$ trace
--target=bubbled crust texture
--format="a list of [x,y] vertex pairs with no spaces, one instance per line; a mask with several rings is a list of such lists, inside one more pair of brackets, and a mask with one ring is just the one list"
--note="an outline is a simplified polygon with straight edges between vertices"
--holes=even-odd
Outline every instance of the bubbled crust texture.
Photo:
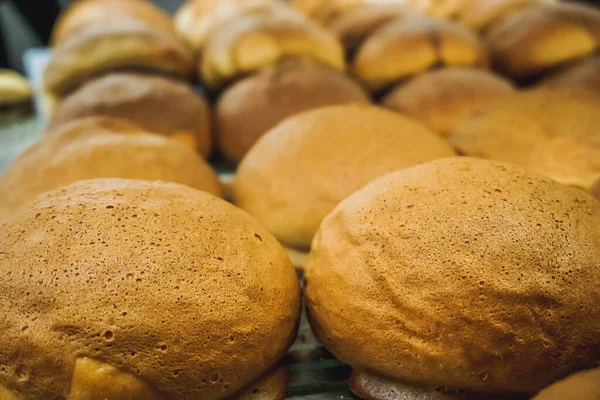
[[373,33],[358,50],[353,63],[353,73],[373,90],[383,89],[408,76],[420,73],[434,66],[466,66],[481,67],[487,65],[487,54],[477,35],[457,23],[423,16],[412,16],[405,18],[401,18],[385,25]]
[[300,307],[299,285],[293,268],[281,246],[247,214],[208,194],[175,184],[120,180],[96,180],[82,182],[45,195],[0,225],[0,268],[3,272],[0,288],[3,345],[0,349],[0,385],[26,392],[26,400],[54,400],[67,395],[75,358],[87,356],[120,367],[145,381],[167,399],[224,399],[257,378],[283,356],[294,338]]
[[594,7],[578,4],[558,3],[531,8],[522,12],[491,28],[486,36],[486,40],[495,67],[505,74],[518,78],[526,78],[540,73],[551,68],[580,58],[594,53],[600,45],[600,11]]
[[570,376],[565,379],[554,384],[540,392],[533,400],[595,400],[600,399],[600,368],[579,372]]
[[82,28],[88,27],[92,24],[104,23],[117,15],[123,15],[140,21],[146,23],[154,28],[172,34],[176,32],[169,16],[165,14],[150,3],[145,1],[104,0],[102,1],[86,1],[74,3],[63,12],[57,21],[52,33],[51,41],[54,46],[58,45],[67,37],[73,34]]
[[98,178],[119,178],[157,180],[180,183],[221,197],[221,188],[216,174],[203,160],[190,149],[174,140],[146,132],[126,122],[110,118],[101,118],[91,117],[75,121],[45,135],[10,164],[0,180],[0,193],[6,193],[0,200],[0,216],[3,211],[7,213],[32,200],[42,193],[82,180]]
[[470,114],[473,110],[514,91],[513,85],[508,81],[492,73],[481,70],[462,68],[445,68],[420,75],[407,83],[399,86],[384,99],[383,104],[387,107],[413,118],[434,131],[445,136],[462,120]]
[[211,148],[210,113],[208,105],[204,99],[194,92],[193,88],[185,83],[158,76],[130,73],[113,73],[106,76],[93,80],[68,96],[58,107],[53,116],[49,126],[50,130],[78,118],[97,115],[110,116],[131,121],[143,129],[168,136],[190,135],[196,149],[204,156],[209,155]]
[[54,50],[44,73],[44,87],[46,91],[60,97],[94,77],[110,70],[130,68],[153,70],[183,78],[187,78],[191,75],[193,58],[191,51],[185,44],[173,36],[155,29],[150,26],[131,19],[118,17],[113,19],[110,25],[93,25],[75,35],[69,37]]
[[317,336],[339,358],[352,366],[410,383],[489,392],[517,392],[531,394],[568,373],[597,363],[600,353],[600,292],[590,287],[590,282],[600,281],[600,204],[583,191],[567,187],[516,166],[468,158],[455,158],[436,161],[387,175],[346,199],[324,221],[315,239],[306,271],[306,300]]
[[438,158],[451,156],[455,153],[444,141],[420,125],[402,116],[378,107],[361,105],[328,106],[289,118],[270,131],[255,144],[239,166],[234,184],[234,202],[255,217],[282,242],[290,246],[304,249],[308,247],[322,219],[343,199],[369,182],[386,173]]
[[371,103],[368,94],[355,82],[343,74],[324,66],[306,62],[293,61],[270,67],[248,78],[237,83],[223,93],[218,102],[216,113],[219,145],[225,156],[231,161],[239,162],[257,140],[270,129],[287,117],[312,109],[328,105],[350,103]]
[[460,152],[466,155],[523,165],[529,167],[562,183],[589,189],[600,176],[600,133],[597,128],[600,124],[600,98],[590,92],[564,89],[539,89],[533,91],[510,94],[478,109],[455,128],[449,136],[450,143]]

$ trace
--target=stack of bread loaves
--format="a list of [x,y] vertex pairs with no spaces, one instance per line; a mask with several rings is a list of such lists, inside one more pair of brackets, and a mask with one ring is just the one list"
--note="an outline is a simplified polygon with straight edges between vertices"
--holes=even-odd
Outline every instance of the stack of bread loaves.
[[[476,33],[457,23],[427,15],[419,11],[419,4],[396,1],[380,1],[356,0],[351,2],[336,1],[324,2],[313,11],[313,16],[339,37],[345,48],[354,75],[378,97],[383,97],[382,101],[385,106],[416,119],[440,135],[445,135],[476,106],[514,91],[510,82],[484,69],[488,62],[487,52]],[[428,12],[427,7],[420,7],[421,11]]]
[[57,22],[54,31],[54,46],[52,55],[44,75],[44,90],[51,102],[50,112],[54,115],[50,123],[53,128],[72,120],[87,116],[111,116],[126,119],[149,131],[176,138],[206,157],[210,153],[212,144],[208,106],[186,81],[193,76],[193,54],[190,48],[178,38],[170,18],[148,2],[137,0],[77,1],[64,12]]
[[342,73],[345,67],[342,47],[333,35],[299,13],[276,1],[193,0],[183,6],[176,17],[177,25],[184,39],[193,45],[196,52],[198,63],[197,69],[202,83],[218,97],[215,115],[218,142],[221,152],[231,162],[238,163],[258,138],[283,119],[300,112],[325,105],[351,103],[369,103],[369,97],[359,85]]
[[[290,0],[291,5],[277,0],[188,0],[172,19],[145,0],[80,0],[68,7],[54,27],[52,56],[44,75],[43,90],[52,104],[49,125],[41,139],[15,159],[0,178],[0,400],[284,400],[290,378],[285,356],[297,335],[303,298],[295,267],[303,268],[306,311],[312,330],[329,352],[353,369],[348,383],[353,394],[364,400],[580,400],[597,400],[600,393],[600,200],[600,10],[551,0]],[[215,139],[225,160],[237,166],[228,204],[217,174],[208,164]],[[27,91],[10,79],[0,99],[18,99]],[[207,100],[194,89],[199,82],[216,108],[213,116]]]

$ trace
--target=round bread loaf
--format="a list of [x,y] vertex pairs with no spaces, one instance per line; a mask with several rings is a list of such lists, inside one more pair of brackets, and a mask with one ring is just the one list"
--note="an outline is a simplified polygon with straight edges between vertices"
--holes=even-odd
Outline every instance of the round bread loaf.
[[300,249],[307,249],[323,218],[343,199],[366,184],[386,173],[438,158],[451,156],[455,153],[442,139],[419,124],[409,119],[379,107],[360,105],[341,105],[326,107],[310,111],[288,118],[264,135],[251,149],[238,168],[233,187],[235,204],[253,215],[284,244]]
[[531,8],[521,12],[490,29],[486,39],[494,66],[503,73],[516,78],[530,78],[556,67],[596,52],[600,43],[600,10],[593,7],[580,4],[569,3],[549,4]]
[[401,18],[385,25],[370,36],[359,49],[353,63],[353,70],[356,76],[374,91],[384,89],[409,76],[422,72],[435,66],[469,66],[474,67],[485,66],[487,62],[486,52],[477,36],[466,28],[456,23],[423,16],[418,17],[414,15],[409,18]]
[[600,176],[600,112],[600,97],[587,91],[538,89],[533,91],[509,94],[480,108],[460,123],[449,136],[450,143],[462,154],[512,163],[529,167],[562,183],[588,189]]
[[507,399],[531,394],[571,372],[596,364],[600,356],[600,291],[590,288],[590,282],[600,282],[600,204],[585,192],[565,186],[518,166],[465,157],[434,161],[386,175],[344,200],[323,222],[314,240],[306,271],[306,300],[313,329],[317,336],[334,355],[354,368],[354,383],[364,373],[405,384],[405,396],[372,398],[416,398],[411,390],[421,393],[420,399],[443,399],[442,393],[460,393],[456,398],[483,399],[493,398]]
[[473,30],[481,32],[492,26],[513,15],[526,9],[535,7],[545,4],[555,3],[557,0],[466,0],[454,18],[459,22]]
[[406,16],[410,11],[403,3],[365,3],[359,6],[354,7],[341,15],[328,24],[328,28],[339,37],[347,52],[352,52],[358,48],[371,34],[384,25],[398,18]]
[[0,202],[5,213],[12,211],[43,193],[82,180],[98,178],[127,178],[131,179],[158,180],[183,184],[221,197],[221,188],[216,174],[194,151],[172,139],[149,133],[127,122],[118,119],[101,117],[89,117],[74,121],[48,133],[13,161],[0,179]]
[[53,129],[75,119],[90,116],[111,116],[131,121],[144,130],[172,137],[179,140],[206,157],[210,154],[212,145],[210,126],[210,112],[207,102],[188,84],[164,77],[145,74],[115,72],[89,82],[65,98],[57,108],[48,126]]
[[575,88],[589,90],[594,92],[600,95],[600,55],[586,58],[563,69],[545,79],[541,83],[541,87]]
[[600,398],[600,368],[593,369],[576,373],[563,380],[558,382],[543,390],[532,399],[535,400],[596,400]]
[[383,99],[384,106],[404,114],[420,122],[427,127],[443,136],[445,136],[475,109],[514,91],[513,85],[503,78],[487,71],[467,68],[446,68],[422,74],[414,78],[405,84],[401,84]]
[[213,32],[205,46],[199,73],[204,83],[211,88],[216,89],[237,77],[256,71],[285,59],[294,58],[304,58],[316,61],[341,71],[345,68],[344,53],[341,45],[334,35],[298,13],[289,12],[266,12],[249,13],[232,20],[228,24]]
[[27,400],[87,399],[178,400],[211,400],[236,398],[234,394],[264,374],[283,357],[295,338],[300,310],[299,283],[286,253],[272,236],[247,214],[214,196],[179,184],[113,179],[100,179],[80,182],[46,194],[0,223],[0,298],[2,345],[0,349],[0,386],[14,393],[22,393]]
[[197,52],[201,52],[212,31],[226,23],[232,19],[249,12],[256,12],[257,9],[267,9],[280,11],[286,7],[276,0],[188,0],[177,12],[174,18],[174,22],[178,32],[183,39]]
[[88,80],[106,72],[125,69],[150,70],[185,78],[190,77],[193,69],[193,58],[190,49],[176,37],[134,20],[123,18],[112,18],[110,24],[93,24],[75,35],[70,36],[54,50],[44,74],[44,90],[50,95],[59,99]]
[[100,1],[80,1],[74,2],[60,15],[55,24],[53,29],[51,41],[53,46],[59,45],[69,36],[83,28],[89,28],[91,25],[98,24],[106,25],[112,23],[112,19],[116,16],[125,16],[146,23],[154,28],[170,34],[174,34],[175,30],[170,18],[164,13],[149,2],[145,1],[104,0]]
[[219,147],[226,158],[233,162],[238,163],[258,139],[270,129],[286,118],[304,111],[328,105],[351,103],[371,103],[368,94],[355,82],[345,75],[328,67],[309,62],[291,61],[268,67],[252,76],[238,82],[225,91],[219,99],[216,110],[216,119]]

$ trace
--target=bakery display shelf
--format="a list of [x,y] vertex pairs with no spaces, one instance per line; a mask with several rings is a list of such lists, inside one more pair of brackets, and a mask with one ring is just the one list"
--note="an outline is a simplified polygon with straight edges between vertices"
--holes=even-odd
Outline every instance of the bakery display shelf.
[[[347,389],[347,380],[351,372],[350,367],[344,365],[334,358],[318,341],[313,334],[308,323],[305,313],[303,312],[297,339],[285,359],[290,369],[290,381],[287,399],[292,400],[325,400],[356,399]],[[42,122],[33,117],[5,124],[0,124],[0,174],[11,160],[35,141],[40,135]],[[222,172],[223,176],[228,172]]]

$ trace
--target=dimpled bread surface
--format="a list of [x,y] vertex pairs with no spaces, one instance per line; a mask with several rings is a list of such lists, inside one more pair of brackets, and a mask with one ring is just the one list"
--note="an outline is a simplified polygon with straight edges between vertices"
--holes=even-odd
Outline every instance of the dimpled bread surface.
[[[22,394],[24,400],[47,400],[64,399],[73,387],[92,392],[94,388],[81,388],[81,379],[93,383],[100,373],[140,389],[137,393],[151,393],[156,399],[225,399],[264,374],[285,354],[295,337],[300,307],[299,283],[289,259],[277,241],[250,216],[216,197],[178,184],[112,179],[85,181],[48,193],[0,223],[0,307],[3,318],[0,323],[3,344],[0,348],[0,386]],[[105,368],[95,369],[97,363],[106,364]]]
[[194,151],[174,140],[146,132],[129,123],[118,119],[99,117],[90,117],[74,121],[48,133],[15,159],[0,178],[0,193],[4,194],[0,199],[0,215],[7,213],[32,200],[42,193],[82,180],[98,178],[120,178],[168,181],[183,184],[221,197],[222,192],[216,173]]
[[497,392],[532,394],[571,372],[595,365],[600,357],[600,291],[589,284],[600,281],[600,204],[584,191],[562,185],[518,166],[462,157],[434,161],[385,176],[345,199],[323,222],[315,238],[306,271],[306,299],[312,326],[318,337],[335,356],[354,367],[407,383],[489,393]]
[[371,181],[389,172],[435,159],[455,155],[449,145],[436,135],[412,120],[382,108],[368,105],[337,105],[310,111],[288,118],[267,133],[253,146],[240,165],[234,183],[234,203],[255,217],[284,244],[301,249],[309,248],[312,239],[321,221],[341,200]]

